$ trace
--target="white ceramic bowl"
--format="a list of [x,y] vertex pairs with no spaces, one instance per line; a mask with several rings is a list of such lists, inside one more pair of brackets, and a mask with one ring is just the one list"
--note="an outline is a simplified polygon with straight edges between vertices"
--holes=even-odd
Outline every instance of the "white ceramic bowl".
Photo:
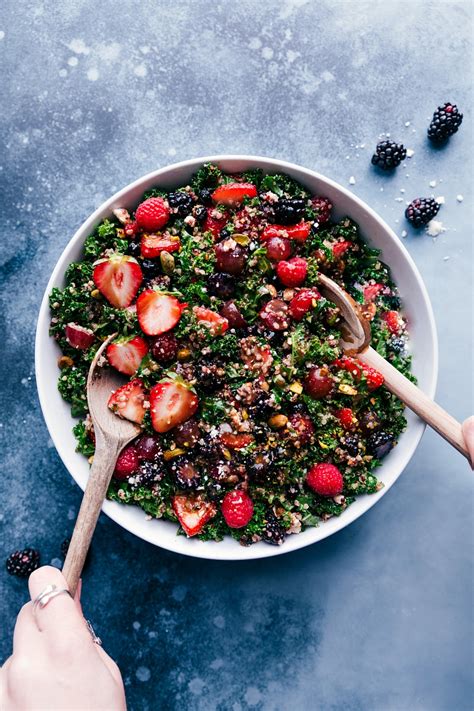
[[[436,328],[428,294],[416,266],[397,236],[373,210],[343,187],[317,173],[290,163],[261,157],[223,155],[194,159],[169,166],[150,173],[130,184],[105,202],[83,223],[65,248],[50,278],[40,309],[36,338],[36,379],[42,410],[52,439],[64,464],[81,488],[85,488],[89,468],[86,458],[75,452],[76,441],[71,431],[75,421],[71,416],[69,405],[63,401],[57,389],[58,368],[57,361],[60,352],[56,343],[48,334],[50,315],[47,297],[54,286],[63,287],[65,271],[69,263],[80,259],[84,240],[100,221],[109,216],[114,207],[135,208],[145,191],[156,185],[169,189],[186,184],[193,173],[205,162],[217,162],[225,172],[237,172],[257,166],[268,172],[286,172],[304,185],[313,193],[328,196],[333,204],[336,217],[348,215],[360,225],[361,231],[370,244],[382,250],[382,258],[390,267],[401,294],[408,320],[413,356],[413,369],[422,390],[434,397],[438,365]],[[386,494],[409,462],[422,436],[425,426],[412,412],[407,412],[408,427],[377,473],[385,486],[379,493],[360,497],[340,516],[297,535],[290,535],[282,546],[273,546],[263,543],[243,547],[229,537],[220,543],[205,542],[176,535],[177,527],[174,523],[157,520],[148,521],[140,508],[108,501],[104,502],[103,511],[118,524],[143,539],[166,549],[195,557],[224,560],[264,558],[292,551],[321,540],[341,529],[362,515]]]

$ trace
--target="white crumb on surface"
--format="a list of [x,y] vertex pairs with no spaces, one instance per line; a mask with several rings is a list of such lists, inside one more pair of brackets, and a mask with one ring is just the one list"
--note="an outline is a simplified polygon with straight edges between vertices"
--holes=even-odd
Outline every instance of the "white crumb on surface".
[[401,188],[400,191],[401,194],[404,194],[406,192],[405,188]]
[[406,230],[402,230],[401,234],[402,238],[406,238],[408,233],[407,232]]
[[437,237],[442,233],[446,231],[446,229],[441,221],[435,220],[431,220],[427,225],[426,230],[427,234],[432,237]]
[[461,203],[462,201],[463,203],[464,198],[462,194],[458,194],[456,197],[457,202]]
[[407,149],[407,157],[410,158],[414,155],[415,151],[412,149]]
[[69,66],[73,67],[78,65],[78,58],[75,56],[73,56],[69,58],[67,63],[68,63]]
[[71,41],[67,46],[71,51],[77,54],[84,54],[86,55],[90,53],[90,48],[86,45],[82,39],[76,38]]
[[262,49],[262,57],[267,60],[269,60],[273,58],[274,50],[270,47],[267,46]]
[[436,187],[437,183],[437,181],[436,180],[432,180],[429,182],[429,186],[433,188]]
[[134,72],[135,76],[140,77],[145,77],[147,74],[147,70],[146,66],[142,63],[134,67]]
[[354,185],[356,182],[356,180],[354,176],[350,176],[349,180],[349,184]]
[[443,256],[443,261],[448,261],[450,258],[450,256],[445,256],[444,258]]
[[411,123],[410,121],[406,121],[405,123],[405,127],[409,127]]
[[443,196],[439,196],[435,198],[436,202],[441,205],[444,204],[445,204],[445,197]]
[[4,30],[0,31],[0,40],[3,40],[5,36],[5,32],[3,31]]
[[98,69],[93,67],[94,68],[90,68],[87,72],[87,78],[91,81],[97,81],[99,78],[99,73]]
[[399,202],[403,202],[404,200],[404,198],[402,197],[397,197],[396,196],[395,201]]

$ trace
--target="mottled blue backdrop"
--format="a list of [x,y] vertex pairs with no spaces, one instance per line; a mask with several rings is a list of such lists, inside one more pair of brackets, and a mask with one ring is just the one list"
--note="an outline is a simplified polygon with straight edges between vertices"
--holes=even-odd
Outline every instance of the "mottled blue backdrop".
[[[440,335],[439,401],[460,419],[470,413],[472,335],[469,331],[472,258],[471,2],[283,0],[158,1],[64,0],[60,3],[6,0],[0,13],[1,150],[1,333],[2,393],[0,480],[2,560],[15,546],[37,545],[47,562],[58,558],[60,542],[70,530],[82,496],[54,451],[39,410],[33,372],[33,337],[40,300],[53,265],[78,225],[111,193],[144,173],[178,160],[218,152],[251,153],[288,159],[317,170],[352,188],[388,221],[413,255],[430,291]],[[84,586],[84,608],[123,671],[131,709],[244,710],[467,710],[472,704],[472,476],[461,457],[429,431],[400,481],[375,509],[336,536],[295,554],[261,562],[232,564],[204,562],[171,555],[130,536],[102,516]],[[402,216],[406,199],[432,194],[445,199],[439,215],[445,229],[436,240],[408,229]],[[434,151],[424,136],[433,109],[446,100],[456,101],[465,114],[464,125],[446,148]],[[385,131],[415,152],[393,176],[379,176],[370,167],[371,149]],[[2,659],[9,653],[15,613],[27,597],[26,584],[1,572]]]

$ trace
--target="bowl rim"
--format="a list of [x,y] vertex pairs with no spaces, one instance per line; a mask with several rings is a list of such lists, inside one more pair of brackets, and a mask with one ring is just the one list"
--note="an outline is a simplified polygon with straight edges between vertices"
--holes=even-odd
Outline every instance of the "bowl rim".
[[[432,369],[431,376],[424,389],[430,397],[434,398],[438,376],[438,338],[432,305],[424,282],[413,259],[404,245],[392,229],[368,204],[342,185],[320,173],[291,162],[264,156],[245,154],[217,154],[189,159],[161,167],[138,178],[116,192],[102,203],[81,224],[63,249],[50,276],[43,295],[38,315],[35,339],[35,377],[41,409],[50,436],[63,464],[80,488],[84,490],[67,458],[72,454],[62,444],[60,434],[56,431],[49,413],[48,394],[43,376],[45,359],[41,347],[45,327],[49,337],[49,295],[58,278],[64,275],[66,256],[75,244],[93,230],[105,211],[111,211],[116,203],[130,192],[151,180],[158,180],[169,172],[184,169],[196,169],[205,163],[217,163],[234,161],[252,164],[268,163],[272,166],[264,169],[286,172],[296,171],[312,180],[318,180],[344,195],[375,221],[390,239],[395,242],[416,281],[422,296],[427,317],[430,340],[428,348],[432,356]],[[426,427],[424,423],[419,420],[417,433],[410,447],[405,451],[397,473],[379,492],[366,497],[361,511],[350,505],[331,527],[328,522],[299,534],[288,537],[283,546],[269,546],[261,543],[246,547],[241,546],[234,540],[235,546],[231,549],[218,543],[210,542],[212,548],[195,545],[196,541],[176,536],[177,544],[158,541],[150,526],[150,533],[133,530],[133,527],[122,521],[122,504],[105,500],[101,511],[127,531],[152,544],[173,552],[202,559],[231,561],[261,559],[292,552],[321,541],[343,529],[371,509],[389,490],[401,475],[417,449]],[[183,539],[188,545],[183,548]]]

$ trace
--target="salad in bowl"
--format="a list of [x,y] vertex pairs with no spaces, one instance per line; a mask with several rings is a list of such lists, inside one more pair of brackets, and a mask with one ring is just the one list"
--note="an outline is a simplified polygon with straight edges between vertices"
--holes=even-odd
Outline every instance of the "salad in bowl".
[[378,467],[397,443],[406,426],[403,404],[384,387],[381,375],[353,357],[345,356],[339,345],[340,313],[318,290],[318,273],[328,274],[352,295],[371,324],[372,345],[406,375],[410,375],[411,361],[407,321],[397,288],[379,250],[367,245],[354,218],[334,214],[332,197],[309,189],[286,172],[259,167],[232,172],[215,163],[205,163],[183,182],[165,190],[157,180],[133,205],[115,205],[85,239],[80,255],[67,266],[64,285],[53,287],[49,295],[50,334],[60,347],[58,389],[77,421],[74,428],[78,451],[91,461],[94,453],[94,431],[87,409],[86,384],[88,368],[99,346],[112,334],[117,334],[108,346],[104,363],[123,374],[125,384],[110,395],[109,406],[116,414],[139,424],[143,432],[120,453],[107,498],[126,507],[141,507],[144,517],[173,521],[178,533],[205,541],[224,541],[231,537],[244,546],[260,542],[282,546],[297,535],[335,519],[364,495],[376,495],[384,485],[377,476]]

